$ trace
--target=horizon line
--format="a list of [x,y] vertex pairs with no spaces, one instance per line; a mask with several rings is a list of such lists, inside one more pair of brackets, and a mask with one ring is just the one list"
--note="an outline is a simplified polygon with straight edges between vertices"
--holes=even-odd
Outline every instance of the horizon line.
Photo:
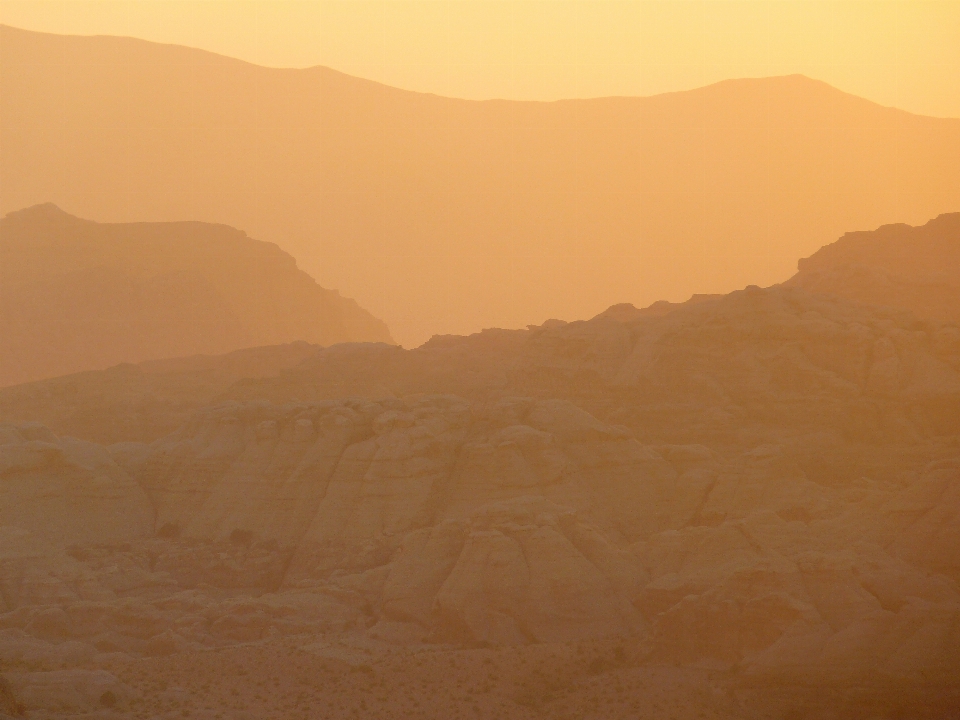
[[448,100],[472,103],[522,103],[546,105],[573,102],[609,100],[642,100],[694,92],[729,83],[793,79],[802,79],[810,83],[824,86],[835,92],[884,108],[919,117],[946,120],[960,120],[960,116],[932,115],[915,112],[898,106],[888,105],[842,89],[824,80],[801,73],[791,73],[780,75],[751,75],[725,78],[690,88],[671,90],[644,95],[598,95],[565,97],[550,99],[492,97],[484,98],[471,98],[401,87],[370,78],[352,74],[328,65],[319,64],[302,67],[264,65],[204,48],[187,45],[157,41],[129,35],[57,33],[23,28],[0,22],[0,29],[50,37],[130,41],[159,47],[174,48],[202,54],[263,70],[282,72],[299,72],[324,71],[336,73],[355,80],[373,84],[395,91],[433,97]]

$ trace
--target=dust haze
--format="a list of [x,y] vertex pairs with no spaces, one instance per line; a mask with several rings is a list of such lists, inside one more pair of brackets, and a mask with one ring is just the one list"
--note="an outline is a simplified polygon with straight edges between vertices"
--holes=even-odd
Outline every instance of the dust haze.
[[101,719],[414,718],[768,720],[954,718],[960,708],[960,119],[924,116],[849,94],[807,75],[734,76],[693,89],[642,97],[470,100],[402,89],[327,68],[268,68],[201,49],[113,35],[44,33],[3,25],[0,34],[0,720]]

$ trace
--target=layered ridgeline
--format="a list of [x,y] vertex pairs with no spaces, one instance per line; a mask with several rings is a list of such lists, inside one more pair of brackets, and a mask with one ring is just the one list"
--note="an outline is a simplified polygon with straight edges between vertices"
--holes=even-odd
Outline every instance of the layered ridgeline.
[[397,90],[323,68],[292,70],[262,68],[197,50],[121,38],[56,36],[2,28],[0,73],[0,211],[51,200],[86,217],[115,220],[198,218],[244,228],[254,236],[280,244],[325,286],[337,287],[387,322],[397,340],[410,348],[438,333],[468,334],[484,327],[520,327],[547,317],[586,318],[615,303],[686,299],[693,292],[727,292],[750,284],[767,285],[788,279],[797,261],[849,229],[900,221],[917,222],[960,207],[960,120],[922,117],[869,103],[802,76],[741,80],[649,98],[611,98],[555,102],[466,101]]
[[[883,715],[939,718],[960,710],[960,441],[960,330],[925,326],[906,316],[781,288],[748,290],[650,314],[621,307],[591,321],[438,341],[416,351],[350,344],[324,350],[272,378],[234,383],[229,400],[196,411],[179,430],[153,442],[100,445],[58,436],[35,422],[0,425],[0,661],[19,703],[53,712],[94,710],[108,699],[118,711],[196,711],[209,702],[271,714],[291,701],[344,718],[355,709],[404,718],[416,710],[393,669],[408,679],[428,665],[441,667],[417,705],[476,703],[515,718],[582,715],[602,702],[601,717],[637,717],[633,703],[656,673],[673,667],[683,681],[658,702],[686,708],[675,717],[764,718]],[[159,668],[193,667],[173,694],[157,681]],[[390,383],[398,390],[458,386],[465,395],[387,395]],[[549,393],[590,400],[607,421]],[[248,677],[274,677],[281,684],[250,689]],[[298,681],[292,669],[316,667]]]
[[[699,426],[692,426],[680,399],[693,393],[719,407],[723,400],[736,405],[745,388],[765,388],[790,398],[791,384],[818,367],[856,384],[865,397],[879,393],[917,403],[921,384],[951,394],[954,383],[943,370],[942,355],[956,350],[960,307],[960,213],[942,215],[917,228],[902,224],[848,234],[800,263],[800,272],[781,286],[722,295],[695,295],[685,303],[657,302],[643,309],[619,303],[588,321],[568,323],[554,319],[522,330],[489,329],[469,336],[436,336],[417,349],[357,344],[324,350],[307,344],[253,349],[229,355],[127,365],[7,388],[0,391],[0,422],[42,421],[56,431],[100,442],[156,439],[178,427],[194,409],[228,399],[278,401],[362,396],[368,398],[442,392],[480,400],[506,393],[567,398],[607,419],[634,424],[667,438],[674,431],[696,435]],[[801,393],[807,412],[788,402],[780,416],[789,422],[829,422],[811,403],[834,402],[830,395]],[[932,405],[911,417],[934,423],[957,416],[947,402],[934,412]],[[819,328],[846,328],[839,335],[818,337],[816,318],[827,319]],[[728,369],[752,356],[753,373]],[[768,394],[760,400],[769,404],[779,395]],[[916,381],[916,374],[928,373],[928,380]]]
[[199,408],[218,402],[234,383],[274,376],[286,369],[293,368],[322,349],[319,345],[299,341],[289,344],[241,349],[224,355],[200,355],[120,364],[101,371],[85,371],[55,378],[0,388],[0,422],[41,422],[61,434],[109,444],[124,441],[154,440],[176,430]]
[[505,396],[564,398],[606,420],[661,442],[715,442],[741,447],[805,434],[822,452],[831,446],[842,455],[845,442],[868,442],[881,447],[866,454],[882,465],[889,444],[932,435],[955,435],[960,429],[960,327],[919,320],[906,310],[872,307],[788,287],[752,288],[722,296],[702,296],[682,304],[661,303],[640,311],[628,305],[614,306],[591,320],[566,323],[555,320],[521,330],[488,330],[469,336],[439,336],[412,351],[384,344],[343,344],[328,348],[260,348],[262,368],[243,377],[236,372],[233,356],[206,358],[200,367],[175,361],[119,367],[0,389],[0,422],[42,421],[57,431],[104,443],[159,439],[207,404],[259,401],[282,403],[357,397],[376,399],[440,392],[482,402]]
[[903,224],[886,225],[874,231],[851,232],[807,258],[799,260],[799,272],[787,282],[788,286],[802,287],[813,292],[846,298],[870,305],[907,308],[918,317],[941,322],[960,323],[960,212],[941,215],[918,228]]
[[48,203],[9,214],[0,221],[0,386],[82,370],[105,368],[118,363],[205,353],[220,353],[241,348],[302,340],[325,345],[352,340],[392,342],[386,326],[351,300],[323,288],[297,266],[295,260],[273,244],[258,241],[231,227],[196,222],[108,224],[79,219]]

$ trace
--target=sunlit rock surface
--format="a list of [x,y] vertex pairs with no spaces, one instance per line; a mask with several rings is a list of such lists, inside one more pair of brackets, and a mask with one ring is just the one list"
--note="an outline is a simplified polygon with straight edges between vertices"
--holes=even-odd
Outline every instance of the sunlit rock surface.
[[[3,425],[0,548],[0,660],[11,697],[40,713],[44,688],[77,713],[109,702],[116,713],[201,706],[199,688],[148,686],[137,672],[227,655],[266,664],[308,657],[386,682],[398,657],[495,658],[504,663],[538,657],[558,674],[498,690],[517,718],[549,707],[577,712],[594,675],[624,683],[655,676],[691,702],[678,716],[814,717],[861,708],[933,718],[958,708],[960,601],[960,351],[954,327],[788,288],[748,290],[641,310],[620,306],[590,321],[434,340],[413,352],[384,346],[347,345],[309,352],[295,367],[229,384],[174,432],[149,442],[92,443],[61,437],[37,423]],[[631,706],[613,704],[606,717],[631,717]],[[664,667],[692,675],[666,680]]]

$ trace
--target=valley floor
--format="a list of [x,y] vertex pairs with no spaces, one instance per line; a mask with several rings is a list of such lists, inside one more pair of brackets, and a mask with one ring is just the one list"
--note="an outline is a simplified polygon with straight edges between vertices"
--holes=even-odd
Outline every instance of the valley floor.
[[[960,712],[960,688],[906,687],[852,687],[836,692],[800,687],[753,687],[735,672],[645,663],[643,643],[630,638],[503,648],[402,647],[373,642],[364,633],[349,636],[302,636],[272,639],[246,645],[153,658],[120,657],[102,664],[128,693],[124,699],[107,690],[100,696],[101,709],[80,713],[43,710],[28,712],[30,720],[52,720],[60,718],[250,720],[281,718],[312,720],[342,718],[423,719],[600,720],[715,720],[792,718],[949,718]],[[65,677],[49,691],[67,693],[69,684]],[[94,673],[93,668],[66,672]]]

